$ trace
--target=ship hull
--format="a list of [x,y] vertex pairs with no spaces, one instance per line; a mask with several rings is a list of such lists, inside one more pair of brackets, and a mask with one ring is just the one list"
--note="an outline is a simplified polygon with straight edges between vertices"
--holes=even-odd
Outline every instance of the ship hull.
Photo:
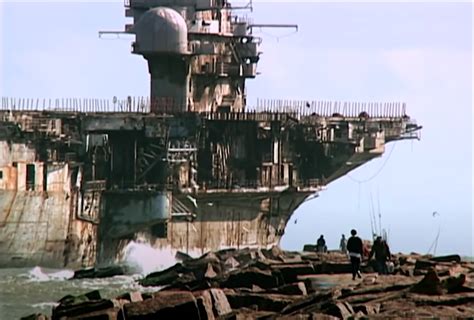
[[0,191],[0,210],[2,214],[0,222],[0,267],[13,267],[42,266],[54,268],[70,267],[75,268],[91,266],[96,263],[102,265],[121,262],[124,257],[124,249],[129,242],[138,240],[145,241],[157,250],[186,253],[194,256],[222,248],[269,247],[278,244],[284,232],[285,226],[292,214],[307,195],[299,193],[298,197],[282,194],[269,197],[265,195],[218,195],[198,197],[197,206],[189,216],[177,216],[166,219],[149,220],[144,223],[122,224],[127,231],[118,232],[113,228],[114,219],[107,215],[115,212],[104,210],[100,218],[103,222],[99,224],[79,219],[75,214],[74,198],[64,192]]
[[95,260],[95,247],[93,241],[96,237],[96,226],[89,222],[76,219],[71,210],[71,196],[64,192],[0,191],[0,267],[16,267],[41,266],[56,268],[67,266],[74,268],[93,264]]
[[[194,256],[198,256],[207,252],[227,248],[236,248],[255,247],[266,248],[278,245],[284,233],[285,226],[295,210],[304,200],[308,194],[291,194],[255,195],[238,194],[233,196],[224,194],[218,195],[196,197],[196,206],[190,213],[171,217],[167,220],[131,232],[127,235],[117,237],[105,232],[99,233],[100,245],[97,258],[98,264],[107,264],[112,261],[117,262],[123,259],[124,248],[132,241],[144,241],[156,249],[175,253],[179,251]],[[109,230],[113,226],[105,222],[99,230]],[[186,197],[175,196],[181,203],[185,202]],[[102,217],[104,221],[112,221],[111,217]]]
[[170,116],[128,113],[104,114],[47,113],[35,111],[0,111],[0,267],[46,266],[76,268],[120,262],[127,244],[142,239],[158,250],[175,251],[196,255],[223,248],[266,247],[278,245],[291,216],[307,196],[317,193],[330,182],[383,153],[385,142],[402,138],[408,129],[406,117],[395,118],[323,117],[316,115],[296,117],[279,113],[189,113]]

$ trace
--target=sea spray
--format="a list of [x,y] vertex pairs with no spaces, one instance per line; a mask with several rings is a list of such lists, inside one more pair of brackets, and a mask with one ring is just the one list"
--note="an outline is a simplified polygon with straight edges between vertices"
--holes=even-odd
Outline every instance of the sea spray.
[[124,247],[123,262],[132,272],[143,274],[145,275],[157,271],[165,269],[173,265],[178,261],[175,258],[175,253],[171,248],[163,249],[155,249],[150,244],[146,243],[132,241]]

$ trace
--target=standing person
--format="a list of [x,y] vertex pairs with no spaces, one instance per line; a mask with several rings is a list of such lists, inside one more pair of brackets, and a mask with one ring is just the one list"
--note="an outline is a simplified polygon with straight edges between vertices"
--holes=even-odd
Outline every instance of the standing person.
[[321,235],[319,239],[317,241],[317,251],[320,252],[326,252],[327,250],[326,243],[323,235]]
[[363,247],[362,240],[357,236],[357,232],[355,229],[351,229],[351,236],[348,240],[347,245],[347,250],[348,250],[351,263],[352,271],[352,279],[355,280],[356,274],[360,279],[361,277],[360,270],[361,258],[362,260]]
[[381,236],[378,236],[374,242],[371,251],[369,255],[369,261],[375,254],[375,259],[377,267],[377,270],[379,274],[388,274],[387,262],[390,260],[391,255],[390,250],[387,243],[383,240]]
[[346,253],[347,249],[347,241],[344,234],[342,234],[342,237],[340,241],[340,245],[339,247],[341,252]]

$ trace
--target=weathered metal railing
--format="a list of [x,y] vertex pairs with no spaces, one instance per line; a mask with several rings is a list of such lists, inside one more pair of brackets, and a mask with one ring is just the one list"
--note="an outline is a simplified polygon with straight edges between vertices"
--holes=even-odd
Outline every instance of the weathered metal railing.
[[74,98],[40,99],[36,98],[14,98],[2,97],[1,99],[0,110],[25,111],[48,111],[71,112],[80,112],[84,113],[91,112],[97,113],[104,112],[111,112],[124,113],[128,112],[133,113],[150,113],[150,101],[148,98],[140,97],[131,97],[123,99],[96,99]]
[[[2,97],[0,105],[0,110],[25,111],[44,111],[90,113],[170,113],[181,113],[189,109],[187,105],[175,103],[172,99],[162,98],[152,100],[146,97],[128,97],[124,99],[91,99],[71,98],[49,99],[17,98]],[[392,118],[402,117],[406,116],[406,104],[399,102],[347,102],[319,101],[258,99],[256,106],[247,106],[245,111],[239,114],[255,113],[290,114],[294,117],[312,116],[331,117],[353,117]],[[228,117],[225,112],[214,112],[212,118],[224,119]],[[237,116],[232,118],[241,119]],[[235,111],[230,114],[237,114]]]
[[312,115],[315,114],[320,116],[327,117],[338,115],[349,117],[358,117],[363,113],[367,113],[368,116],[377,118],[398,117],[402,117],[406,115],[406,104],[399,102],[360,102],[316,101],[293,100],[271,99],[258,99],[255,109],[250,107],[248,111],[253,110],[260,112],[281,112],[295,112],[302,116]]

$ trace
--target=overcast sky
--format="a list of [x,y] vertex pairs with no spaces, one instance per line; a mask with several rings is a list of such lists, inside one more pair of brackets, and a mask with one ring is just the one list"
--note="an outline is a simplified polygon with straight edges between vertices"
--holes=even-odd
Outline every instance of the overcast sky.
[[[419,141],[408,141],[389,144],[383,157],[369,163],[333,183],[314,200],[307,202],[299,208],[289,223],[282,244],[286,249],[301,249],[304,243],[314,243],[320,234],[324,234],[330,248],[337,247],[341,233],[348,235],[350,228],[357,228],[363,238],[370,238],[371,194],[376,207],[379,201],[383,227],[389,230],[389,240],[393,251],[415,251],[426,253],[440,231],[437,253],[455,252],[473,255],[472,178],[472,11],[471,3],[340,3],[284,2],[272,3],[265,1],[254,5],[252,16],[257,23],[297,23],[300,31],[264,29],[260,34],[264,37],[262,58],[258,69],[262,73],[257,79],[248,81],[248,101],[253,104],[257,98],[313,99],[355,101],[406,101],[408,106],[408,113],[424,127]],[[0,96],[29,97],[86,97],[103,98],[149,95],[149,77],[145,60],[139,56],[130,54],[130,39],[102,40],[98,38],[98,30],[122,30],[125,21],[122,2],[87,3],[58,1],[35,3],[1,3]]]

